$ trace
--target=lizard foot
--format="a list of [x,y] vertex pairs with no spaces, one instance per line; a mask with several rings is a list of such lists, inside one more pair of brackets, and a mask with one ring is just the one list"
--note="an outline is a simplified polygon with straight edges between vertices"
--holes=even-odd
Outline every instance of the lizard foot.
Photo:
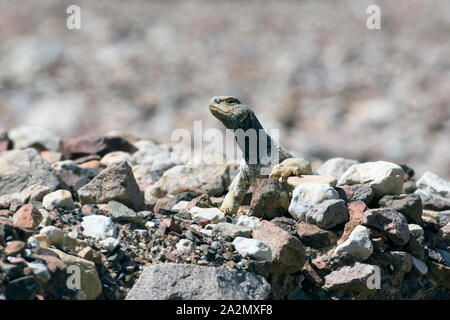
[[289,176],[308,175],[312,175],[313,173],[311,166],[309,162],[303,159],[299,158],[290,158],[285,160],[281,163],[277,165],[273,168],[269,178],[279,178],[280,182],[282,181],[286,181]]

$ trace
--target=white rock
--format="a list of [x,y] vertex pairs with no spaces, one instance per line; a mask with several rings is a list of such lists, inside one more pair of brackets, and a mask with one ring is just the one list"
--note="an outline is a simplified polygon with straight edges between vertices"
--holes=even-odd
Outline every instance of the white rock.
[[180,239],[180,240],[176,245],[177,251],[181,253],[189,253],[193,251],[195,247],[191,240],[185,239]]
[[428,271],[428,269],[425,263],[418,259],[414,257],[412,257],[412,262],[415,268],[423,275],[427,273]]
[[48,238],[50,243],[61,248],[65,247],[64,246],[64,232],[60,229],[54,226],[46,226],[40,230],[40,234],[44,235]]
[[259,228],[262,224],[259,218],[251,216],[243,215],[237,219],[237,220],[236,224],[250,229],[255,229]]
[[40,280],[44,282],[46,282],[50,280],[51,279],[51,275],[47,268],[44,264],[38,263],[27,263],[27,265],[32,271],[35,276]]
[[107,154],[103,156],[100,162],[103,165],[107,167],[111,164],[116,162],[125,161],[131,166],[133,165],[133,160],[131,154],[127,152],[119,151],[116,151],[108,153]]
[[117,230],[111,218],[101,215],[91,215],[83,218],[83,220],[81,224],[84,230],[83,233],[86,236],[99,239],[105,239],[109,237],[116,237]]
[[437,196],[450,199],[450,182],[445,180],[444,179],[429,171],[426,171],[422,176],[416,183],[417,190],[415,191],[425,200]]
[[111,252],[112,251],[113,251],[120,245],[120,241],[119,240],[112,237],[109,237],[104,240],[101,240],[99,243],[106,249]]
[[410,224],[408,225],[409,231],[412,237],[416,238],[422,236],[424,233],[424,231],[422,227],[416,224]]
[[347,240],[336,248],[334,252],[337,255],[348,255],[358,261],[363,261],[367,259],[373,252],[373,245],[369,237],[369,234],[367,228],[359,224],[352,232]]
[[185,210],[187,207],[189,203],[189,201],[186,201],[182,200],[175,204],[172,208],[174,210]]
[[[221,235],[223,237],[228,237],[232,238],[241,237],[250,238],[252,235],[252,230],[248,228],[225,222],[223,222],[216,224],[210,224],[200,231],[207,235],[211,234],[213,236]],[[203,232],[206,231],[206,233]]]
[[379,198],[385,195],[389,195],[400,194],[402,191],[404,176],[404,172],[402,168],[396,164],[384,161],[378,161],[376,162],[369,162],[353,165],[342,175],[337,184],[340,185],[367,184],[373,189],[375,197]]
[[260,261],[272,261],[272,253],[270,247],[265,243],[259,240],[240,237],[236,237],[233,244],[236,249],[236,251],[244,257]]
[[56,151],[59,149],[59,143],[60,139],[57,135],[52,132],[41,127],[29,126],[23,126],[23,125],[14,128],[8,131],[8,135],[10,139],[14,142],[14,149],[24,149],[29,147],[33,147],[39,145],[43,147],[47,150]]
[[215,223],[217,223],[225,221],[225,215],[220,209],[216,208],[206,208],[194,207],[189,210],[189,212],[194,220],[196,218],[200,219],[204,218],[210,220]]
[[44,197],[42,203],[44,207],[44,208],[48,209],[52,206],[56,208],[63,208],[70,209],[74,208],[74,203],[72,197],[72,193],[67,190],[57,190],[57,191],[50,193],[45,196]]
[[145,226],[148,228],[152,228],[156,226],[156,224],[154,222],[150,221],[149,221],[145,223]]
[[310,183],[301,184],[294,189],[292,199],[288,210],[291,215],[295,218],[300,220],[304,220],[306,212],[310,209],[316,204],[320,203],[325,200],[332,199],[339,199],[339,196],[337,192],[330,184]]
[[351,166],[359,163],[357,160],[347,159],[340,157],[335,157],[337,158],[332,158],[323,163],[319,169],[317,171],[320,175],[336,177],[334,178],[338,179],[344,174],[347,169],[351,167]]

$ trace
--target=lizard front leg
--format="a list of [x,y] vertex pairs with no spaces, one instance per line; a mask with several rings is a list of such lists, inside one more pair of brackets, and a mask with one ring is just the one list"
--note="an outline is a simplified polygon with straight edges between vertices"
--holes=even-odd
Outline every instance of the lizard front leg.
[[290,158],[285,160],[281,163],[277,165],[273,168],[269,178],[280,178],[280,181],[285,181],[289,176],[308,175],[313,175],[314,171],[312,170],[309,162],[303,159],[299,158]]

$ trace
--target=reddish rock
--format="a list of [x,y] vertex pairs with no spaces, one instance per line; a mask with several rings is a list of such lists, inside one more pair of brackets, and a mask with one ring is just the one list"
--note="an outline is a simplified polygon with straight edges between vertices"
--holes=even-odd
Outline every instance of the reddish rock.
[[337,237],[333,232],[326,230],[320,228],[315,225],[306,223],[297,223],[297,233],[302,243],[308,246],[315,248],[321,248],[331,246],[337,242]]
[[175,255],[171,252],[166,252],[164,256],[166,260],[173,262],[177,259],[176,258]]
[[167,227],[170,231],[173,231],[177,233],[181,233],[182,229],[182,228],[178,222],[172,217],[171,219],[163,219],[162,221]]
[[31,204],[26,204],[19,209],[13,216],[12,220],[14,224],[19,227],[34,230],[38,227],[42,220],[42,216],[39,210]]
[[392,209],[388,208],[383,208],[381,209],[371,209],[364,212],[365,217],[363,223],[366,226],[373,227],[379,230],[384,232],[394,244],[398,246],[402,246],[406,244],[409,240],[410,236],[407,219],[400,213]]
[[4,243],[5,239],[10,236],[17,240],[17,239],[26,242],[28,238],[32,235],[32,231],[28,229],[22,228],[15,225],[9,219],[0,217],[0,244]]
[[362,224],[362,222],[357,220],[351,220],[347,222],[344,227],[344,231],[341,237],[338,242],[338,244],[340,244],[346,241],[349,237],[351,233],[358,225]]
[[323,280],[317,273],[311,265],[307,262],[306,262],[303,269],[303,274],[304,274],[306,278],[318,287],[322,286],[324,281]]
[[300,240],[272,223],[267,221],[262,221],[262,225],[257,229],[253,230],[253,238],[264,242],[271,247],[272,255],[272,272],[276,274],[288,274],[296,272],[302,269],[306,261],[306,254],[304,246]]
[[258,179],[250,203],[249,215],[269,219],[286,215],[290,204],[290,189],[288,185],[280,183],[277,179]]
[[350,220],[361,222],[364,220],[364,213],[368,208],[366,204],[362,201],[358,200],[358,201],[351,202],[348,206]]
[[13,146],[13,144],[11,140],[10,140],[6,131],[2,130],[0,130],[0,152],[3,151],[11,150]]
[[65,271],[67,267],[67,265],[61,260],[59,258],[52,255],[45,255],[33,254],[33,258],[37,259],[42,260],[46,263],[48,270],[52,273],[54,273],[59,270],[61,271]]
[[25,242],[19,241],[12,241],[8,243],[5,249],[5,252],[7,256],[14,256],[20,253],[24,250],[26,246]]
[[362,201],[367,204],[369,204],[372,200],[374,196],[374,194],[372,188],[367,185],[363,184],[356,184],[351,186],[347,185],[343,185],[339,188],[343,189],[346,195],[348,203],[355,201]]
[[98,252],[97,252],[93,249],[89,247],[85,247],[87,248],[82,249],[77,255],[82,258],[90,261],[96,263],[101,263],[101,257]]
[[65,159],[74,159],[94,155],[103,156],[108,153],[115,151],[122,151],[130,153],[135,153],[138,149],[127,141],[120,137],[99,136],[85,135],[86,136],[66,137],[61,139],[60,144],[60,149]]

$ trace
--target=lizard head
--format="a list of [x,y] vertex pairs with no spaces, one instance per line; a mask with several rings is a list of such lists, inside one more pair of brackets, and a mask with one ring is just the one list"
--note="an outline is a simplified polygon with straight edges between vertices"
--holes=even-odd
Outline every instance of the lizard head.
[[241,103],[236,97],[228,96],[217,96],[212,98],[209,104],[209,109],[212,114],[225,125],[226,128],[231,129],[247,129],[248,123],[249,118],[253,118],[253,113],[246,105]]

